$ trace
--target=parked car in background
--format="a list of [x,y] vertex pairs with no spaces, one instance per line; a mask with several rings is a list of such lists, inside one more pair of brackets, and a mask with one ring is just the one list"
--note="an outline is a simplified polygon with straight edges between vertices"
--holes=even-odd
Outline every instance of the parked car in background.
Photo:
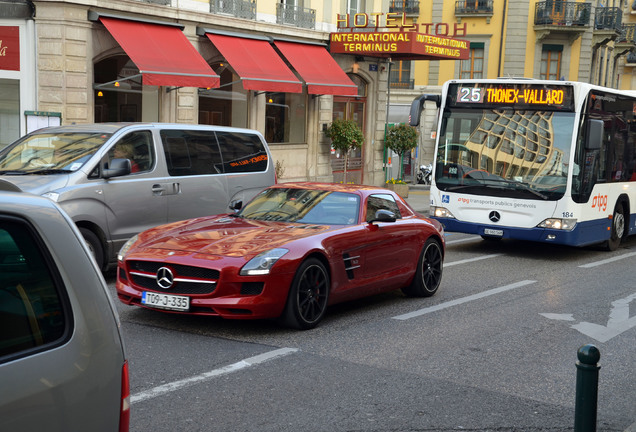
[[127,431],[129,423],[129,389],[128,366],[120,331],[118,316],[104,280],[78,230],[68,216],[51,200],[16,191],[15,187],[0,179],[0,431],[24,431]]
[[101,123],[44,128],[27,135],[0,151],[0,178],[13,183],[22,190],[47,197],[56,202],[69,214],[88,243],[100,268],[104,269],[116,260],[116,253],[127,239],[139,232],[158,225],[190,218],[226,212],[231,200],[248,201],[265,187],[275,183],[275,170],[267,145],[261,134],[253,130],[200,125],[135,123],[107,124]]
[[442,225],[415,213],[405,201],[392,191],[368,186],[308,183],[286,183],[269,187],[236,213],[183,221],[150,229],[129,240],[120,253],[116,286],[119,298],[123,303],[174,313],[218,316],[231,319],[280,318],[286,325],[301,329],[313,328],[321,321],[328,305],[391,290],[401,289],[406,295],[422,297],[434,295],[441,282],[445,244]]

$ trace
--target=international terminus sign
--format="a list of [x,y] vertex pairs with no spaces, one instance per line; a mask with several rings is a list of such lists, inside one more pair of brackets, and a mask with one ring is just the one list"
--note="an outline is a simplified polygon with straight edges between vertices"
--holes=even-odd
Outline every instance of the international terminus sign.
[[[374,13],[370,14],[339,15],[337,21],[339,28],[350,30],[345,32],[330,33],[330,52],[335,53],[387,58],[399,60],[435,60],[450,59],[457,60],[469,58],[469,41],[454,37],[458,35],[465,35],[466,25],[454,24],[451,32],[451,25],[445,23],[411,24],[406,23],[405,14],[397,13]],[[385,20],[385,27],[380,26],[383,16]]]

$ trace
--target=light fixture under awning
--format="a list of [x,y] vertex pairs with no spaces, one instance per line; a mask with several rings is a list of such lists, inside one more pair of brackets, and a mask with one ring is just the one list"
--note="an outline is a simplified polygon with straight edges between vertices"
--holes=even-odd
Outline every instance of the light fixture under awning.
[[143,85],[213,88],[219,87],[220,78],[200,55],[184,34],[179,27],[142,21],[135,21],[103,16],[99,16],[99,19],[132,60],[142,74]]
[[358,88],[351,80],[335,61],[324,46],[285,41],[275,40],[275,45],[307,84],[309,94],[323,95],[321,94],[357,96],[358,92]]
[[302,93],[302,84],[277,53],[271,45],[268,38],[248,37],[241,37],[225,34],[206,32],[206,36],[215,46],[240,77],[245,90],[297,93]]

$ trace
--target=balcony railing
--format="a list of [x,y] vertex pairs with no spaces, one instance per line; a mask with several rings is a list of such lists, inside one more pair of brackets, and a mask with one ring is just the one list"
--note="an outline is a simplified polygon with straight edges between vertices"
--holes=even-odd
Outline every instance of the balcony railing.
[[399,89],[414,89],[414,80],[405,77],[408,73],[406,74],[402,71],[394,70],[390,70],[389,83],[390,88]]
[[404,13],[407,15],[415,15],[419,16],[420,8],[420,2],[412,0],[394,0],[390,2],[389,9],[389,13]]
[[595,10],[595,30],[612,30],[617,32],[621,32],[622,22],[622,12],[620,8],[614,7],[597,7]]
[[589,26],[591,14],[591,3],[561,1],[547,0],[549,1],[537,2],[535,5],[535,25],[556,26]]
[[277,24],[287,24],[302,28],[315,29],[316,15],[316,10],[312,9],[277,3]]
[[256,0],[210,0],[210,13],[219,13],[228,14],[236,17],[255,20],[256,16]]
[[617,43],[628,44],[636,45],[636,24],[623,24],[621,30],[620,34],[616,41]]
[[493,0],[461,0],[455,2],[455,14],[458,15],[485,14],[493,14]]

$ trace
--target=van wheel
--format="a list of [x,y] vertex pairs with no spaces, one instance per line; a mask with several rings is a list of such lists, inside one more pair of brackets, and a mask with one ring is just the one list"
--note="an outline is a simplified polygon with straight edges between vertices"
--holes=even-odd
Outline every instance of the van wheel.
[[625,219],[623,206],[620,202],[615,207],[612,220],[611,235],[609,240],[604,243],[604,248],[609,251],[613,251],[617,249],[620,244],[625,232]]
[[104,253],[102,245],[97,235],[89,229],[80,227],[79,229],[86,242],[91,253],[99,269],[102,270],[104,267]]

